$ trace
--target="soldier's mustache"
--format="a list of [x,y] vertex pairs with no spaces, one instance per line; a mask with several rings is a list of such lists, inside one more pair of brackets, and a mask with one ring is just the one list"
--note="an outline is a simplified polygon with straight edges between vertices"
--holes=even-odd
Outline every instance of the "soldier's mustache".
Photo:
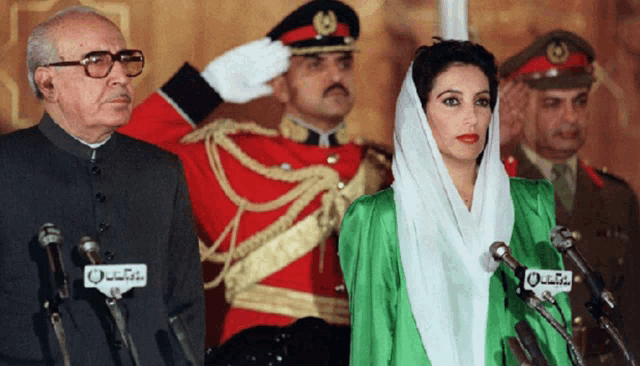
[[325,97],[331,92],[334,90],[342,90],[346,97],[350,95],[350,93],[345,86],[339,83],[336,83],[327,88],[323,94]]
[[582,127],[580,125],[574,124],[562,124],[558,129],[557,131],[561,133],[577,132],[582,131]]
[[577,124],[569,123],[568,123],[560,125],[557,129],[556,128],[553,134],[557,136],[560,135],[567,135],[571,134],[576,135],[581,135],[583,132],[583,127]]

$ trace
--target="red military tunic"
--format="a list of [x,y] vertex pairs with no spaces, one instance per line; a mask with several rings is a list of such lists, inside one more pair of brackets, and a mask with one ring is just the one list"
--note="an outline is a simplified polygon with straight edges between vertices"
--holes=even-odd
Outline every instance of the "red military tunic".
[[[199,122],[222,101],[200,77],[195,69],[186,64],[159,92],[153,94],[134,110],[130,122],[119,130],[124,134],[153,143],[178,155],[183,163],[195,216],[203,241],[213,243],[236,214],[238,208],[225,194],[218,183],[210,165],[205,146],[202,141],[190,144],[180,143],[181,138],[193,131],[195,126],[192,121]],[[326,148],[298,143],[280,136],[270,137],[248,133],[242,133],[231,137],[239,148],[265,166],[289,167],[294,170],[315,165],[329,166],[339,173],[340,178],[346,182],[354,176],[362,159],[362,147],[352,144]],[[337,242],[333,236],[328,239],[324,252],[323,265],[320,270],[321,248],[317,247],[283,269],[262,280],[261,284],[319,295],[346,299],[346,293],[342,288],[343,280],[337,256]],[[290,191],[296,184],[266,178],[247,168],[225,150],[218,149],[225,174],[236,193],[254,203],[270,201]],[[281,315],[232,307],[225,316],[221,342],[239,331],[257,325],[289,325],[295,318]],[[237,244],[269,225],[285,213],[287,206],[268,212],[245,212],[241,218],[237,235]],[[298,221],[321,206],[321,193],[301,211],[294,223]],[[216,276],[211,267],[204,264],[204,282],[210,281]],[[213,296],[213,291],[206,291],[207,304],[220,303]],[[209,333],[215,332],[219,325],[208,321],[207,328]],[[221,310],[207,306],[208,319],[216,319],[210,315]],[[220,249],[225,252],[229,247],[229,234]],[[216,346],[216,340],[208,335],[207,340],[208,346]]]

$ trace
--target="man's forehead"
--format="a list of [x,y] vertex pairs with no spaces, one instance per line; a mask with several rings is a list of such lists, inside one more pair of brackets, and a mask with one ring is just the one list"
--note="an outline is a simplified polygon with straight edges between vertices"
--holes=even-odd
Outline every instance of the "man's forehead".
[[87,52],[98,50],[108,50],[114,47],[124,48],[126,44],[124,37],[118,28],[111,22],[93,14],[75,14],[70,16],[56,26],[53,32],[56,42],[61,53],[72,51]]
[[581,88],[557,89],[548,89],[539,91],[539,95],[544,98],[551,98],[570,99],[574,98],[583,94],[587,94],[589,91],[589,87],[579,87]]

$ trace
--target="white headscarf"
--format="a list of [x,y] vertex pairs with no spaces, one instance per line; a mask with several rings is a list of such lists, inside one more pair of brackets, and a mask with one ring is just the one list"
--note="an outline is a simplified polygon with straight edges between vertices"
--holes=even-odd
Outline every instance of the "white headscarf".
[[513,227],[514,213],[508,177],[499,158],[499,113],[496,105],[489,128],[488,140],[475,184],[471,212],[467,209],[453,183],[435,141],[412,79],[412,65],[408,71],[397,102],[394,138],[395,151],[392,168],[395,180],[393,186],[397,212],[398,239],[402,264],[405,273],[410,304],[424,347],[433,366],[477,366],[485,364],[485,343],[489,295],[489,278],[498,265],[488,254],[488,247],[495,241],[509,243]]

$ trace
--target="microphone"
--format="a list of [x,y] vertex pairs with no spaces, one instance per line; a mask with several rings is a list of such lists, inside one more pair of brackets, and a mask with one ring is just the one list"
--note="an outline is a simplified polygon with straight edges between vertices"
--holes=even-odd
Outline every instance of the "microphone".
[[523,320],[517,323],[515,327],[516,332],[518,336],[519,341],[530,356],[534,366],[550,366],[545,356],[539,347],[537,343],[536,337],[533,331],[530,326],[527,322]]
[[104,263],[99,253],[100,248],[97,241],[88,236],[85,236],[80,239],[78,246],[78,250],[81,256],[85,259],[90,262],[94,265],[100,265]]
[[555,226],[550,233],[550,238],[553,245],[562,255],[568,256],[585,278],[585,282],[590,290],[593,299],[598,303],[603,300],[612,310],[616,308],[616,303],[612,294],[606,287],[600,275],[591,268],[579,251],[575,248],[575,239],[570,231],[566,227],[560,226]]
[[[122,298],[122,293],[119,287],[111,287],[110,293],[99,290],[109,297],[104,300],[122,337],[124,345],[129,349],[135,365],[137,366],[141,365],[140,358],[137,349],[131,336],[127,329],[127,322],[118,305],[117,299],[118,300]],[[103,265],[104,263],[99,253],[100,248],[98,242],[94,239],[88,236],[83,236],[77,246],[79,254],[93,265]]]
[[46,223],[40,227],[38,235],[38,241],[41,247],[42,247],[46,250],[48,258],[50,278],[51,287],[54,292],[54,297],[58,297],[60,299],[65,299],[69,298],[69,294],[68,277],[64,269],[63,262],[60,253],[60,246],[62,245],[63,239],[59,229],[50,223]]
[[522,285],[527,268],[521,265],[511,254],[511,249],[503,242],[495,242],[490,245],[489,251],[495,260],[500,261],[512,269],[521,282],[515,289],[516,294],[530,307],[537,311],[564,339],[567,343],[579,366],[584,365],[584,361],[577,347],[570,336],[563,327],[546,309],[543,305],[541,300],[530,290],[525,290]]
[[524,275],[527,268],[521,265],[511,254],[511,248],[503,242],[495,242],[490,245],[489,251],[495,260],[505,263],[515,274],[521,281],[524,279]]
[[503,242],[494,242],[489,246],[489,251],[495,260],[504,263],[513,271],[515,275],[520,281],[520,286],[516,287],[516,293],[525,303],[534,308],[542,306],[542,302],[532,291],[524,289],[522,285],[526,273],[527,267],[521,265],[521,263],[511,255],[511,248]]

